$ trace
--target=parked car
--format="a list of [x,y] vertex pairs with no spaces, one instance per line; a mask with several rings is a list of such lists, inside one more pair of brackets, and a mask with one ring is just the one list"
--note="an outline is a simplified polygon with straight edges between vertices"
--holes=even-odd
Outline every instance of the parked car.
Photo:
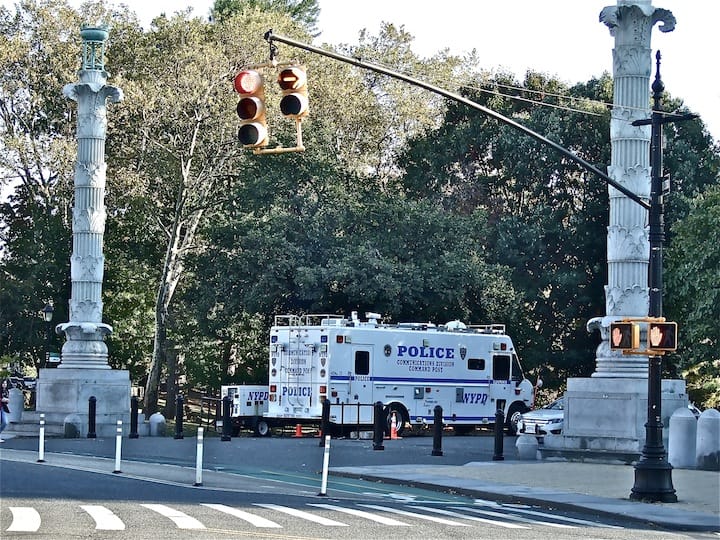
[[536,435],[536,437],[541,438],[549,433],[552,434],[559,434],[562,432],[564,420],[564,400],[561,398],[544,407],[533,410],[522,414],[518,423],[519,433]]

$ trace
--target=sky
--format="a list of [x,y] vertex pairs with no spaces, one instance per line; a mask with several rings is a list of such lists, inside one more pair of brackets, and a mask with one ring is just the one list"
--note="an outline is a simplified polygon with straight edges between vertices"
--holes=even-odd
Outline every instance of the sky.
[[[607,71],[612,73],[612,51],[614,40],[606,26],[598,21],[602,7],[617,4],[615,0],[409,0],[319,0],[320,12],[318,28],[321,33],[314,43],[356,43],[359,31],[364,28],[376,35],[383,21],[400,26],[416,38],[411,48],[420,56],[430,56],[445,48],[457,54],[477,49],[481,69],[510,69],[521,81],[527,69],[545,72],[569,84],[584,82]],[[661,75],[666,91],[674,97],[681,98],[690,110],[700,115],[714,138],[720,140],[720,72],[716,65],[720,41],[717,36],[720,13],[720,0],[651,0],[654,7],[671,10],[677,21],[675,30],[667,33],[660,32],[658,23],[653,28],[651,46],[654,52],[659,49],[662,55]],[[162,12],[171,15],[177,10],[192,7],[196,16],[206,17],[214,0],[107,0],[112,4],[124,4],[137,14],[143,26],[149,27],[151,20]],[[258,35],[258,47],[267,47],[262,37]],[[1,5],[12,5],[16,0],[0,0]],[[79,6],[80,0],[70,0],[71,4]]]

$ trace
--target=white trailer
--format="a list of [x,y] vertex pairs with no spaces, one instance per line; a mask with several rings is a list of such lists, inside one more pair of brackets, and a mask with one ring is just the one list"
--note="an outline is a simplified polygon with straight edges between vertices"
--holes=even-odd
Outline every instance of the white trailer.
[[270,436],[270,429],[264,416],[268,410],[268,385],[223,385],[221,389],[221,399],[229,395],[231,399],[230,417],[232,426],[231,434],[236,437],[241,429],[250,429],[258,436]]
[[441,405],[443,422],[459,431],[469,431],[476,426],[494,424],[497,411],[503,410],[508,431],[514,434],[520,414],[531,409],[534,399],[534,387],[524,376],[514,346],[503,324],[468,325],[455,321],[439,326],[429,323],[383,324],[379,314],[366,313],[366,320],[360,321],[354,311],[349,319],[336,315],[277,315],[270,332],[269,405],[265,416],[271,424],[286,425],[320,422],[323,400],[330,400],[330,424],[344,430],[373,426],[374,402],[381,402],[388,427],[394,415],[399,435],[406,427],[434,424],[435,406]]

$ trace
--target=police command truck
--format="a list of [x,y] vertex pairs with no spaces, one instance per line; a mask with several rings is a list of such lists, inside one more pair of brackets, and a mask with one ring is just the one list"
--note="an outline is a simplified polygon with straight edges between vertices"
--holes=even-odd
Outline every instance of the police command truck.
[[443,423],[461,432],[471,431],[475,426],[493,424],[498,410],[502,410],[510,433],[515,433],[520,414],[529,411],[534,401],[534,386],[525,379],[512,341],[501,324],[468,325],[456,320],[440,326],[430,323],[383,324],[380,314],[367,313],[363,321],[354,311],[349,319],[338,315],[277,315],[271,329],[270,344],[268,409],[264,416],[273,425],[316,423],[321,419],[323,402],[327,399],[330,404],[330,422],[335,431],[369,428],[374,422],[374,402],[383,403],[383,426],[395,420],[398,436],[406,429],[433,424],[436,405],[441,405]]

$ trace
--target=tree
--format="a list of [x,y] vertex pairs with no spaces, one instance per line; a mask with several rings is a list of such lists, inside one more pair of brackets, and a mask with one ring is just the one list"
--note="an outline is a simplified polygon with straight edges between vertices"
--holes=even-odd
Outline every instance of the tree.
[[720,318],[720,292],[718,270],[720,264],[720,184],[716,183],[706,189],[691,200],[687,217],[682,221],[676,222],[672,229],[673,240],[667,251],[666,292],[666,318],[679,322],[680,340],[678,354],[681,368],[688,380],[688,393],[691,400],[708,407],[718,407],[720,403],[720,328],[717,323]]
[[220,21],[225,20],[234,15],[240,14],[244,10],[250,10],[255,9],[266,12],[277,12],[288,16],[296,22],[301,25],[310,33],[316,33],[318,19],[320,11],[318,0],[215,0],[212,11],[216,19]]

